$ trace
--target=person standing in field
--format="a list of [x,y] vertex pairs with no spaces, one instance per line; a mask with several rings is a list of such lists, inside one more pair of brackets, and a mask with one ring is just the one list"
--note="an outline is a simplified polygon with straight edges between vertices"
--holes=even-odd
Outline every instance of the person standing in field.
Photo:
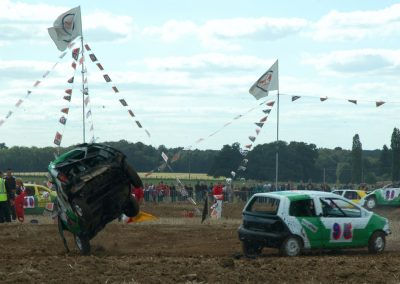
[[5,179],[3,179],[3,175],[1,171],[0,173],[0,223],[9,222],[11,222],[11,218],[9,205],[8,196],[5,184]]
[[8,197],[9,206],[11,214],[12,220],[15,221],[16,221],[16,215],[14,202],[15,202],[16,185],[16,181],[12,174],[12,172],[10,168],[8,170],[7,168],[7,173],[5,179],[5,186],[7,191]]

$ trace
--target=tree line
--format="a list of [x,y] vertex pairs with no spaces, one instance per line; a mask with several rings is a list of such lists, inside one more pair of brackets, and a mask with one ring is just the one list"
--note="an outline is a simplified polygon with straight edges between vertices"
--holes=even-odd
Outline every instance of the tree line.
[[[163,165],[161,153],[165,152],[171,160],[174,156],[178,158],[171,165],[175,172],[205,173],[217,177],[221,176],[230,177],[233,170],[236,174],[236,178],[269,181],[275,181],[275,153],[279,150],[279,181],[305,182],[348,183],[375,183],[379,181],[400,180],[400,130],[395,127],[392,134],[390,148],[386,145],[376,150],[363,150],[361,140],[357,133],[353,138],[351,151],[337,147],[333,149],[319,148],[314,144],[294,141],[288,143],[283,141],[261,144],[256,146],[244,156],[240,143],[225,145],[219,150],[185,150],[181,147],[175,148],[167,148],[163,145],[156,148],[150,145],[146,145],[140,142],[132,143],[125,140],[103,143],[122,151],[127,157],[129,163],[139,172],[160,171],[169,171]],[[18,146],[8,147],[4,143],[0,143],[0,169],[4,170],[10,168],[17,172],[39,172],[47,171],[47,166],[55,157],[56,152],[63,153],[73,148],[73,146],[65,148],[46,147],[42,148],[34,147],[22,147]],[[245,170],[237,170],[244,158],[248,160]]]

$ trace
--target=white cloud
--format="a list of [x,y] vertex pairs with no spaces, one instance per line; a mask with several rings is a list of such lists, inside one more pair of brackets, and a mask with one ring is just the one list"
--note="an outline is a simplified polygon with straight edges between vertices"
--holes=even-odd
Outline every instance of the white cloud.
[[316,40],[325,41],[335,41],[356,40],[360,40],[365,38],[376,39],[377,37],[398,36],[400,35],[400,4],[395,4],[391,6],[380,10],[364,11],[358,11],[344,12],[332,11],[313,24],[310,33],[311,37]]

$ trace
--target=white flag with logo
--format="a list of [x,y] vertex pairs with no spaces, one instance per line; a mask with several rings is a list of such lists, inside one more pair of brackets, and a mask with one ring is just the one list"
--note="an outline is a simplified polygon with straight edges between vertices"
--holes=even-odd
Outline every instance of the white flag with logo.
[[168,157],[163,151],[161,155],[163,159],[167,164],[168,161]]
[[252,86],[249,91],[249,93],[253,95],[257,100],[263,97],[268,96],[269,91],[276,90],[280,89],[279,88],[278,69],[278,60],[276,60],[276,61],[268,70],[268,71],[263,74]]
[[64,13],[57,18],[53,24],[53,27],[49,28],[48,29],[49,34],[55,43],[57,47],[60,51],[64,51],[71,42],[77,37],[82,35],[82,31],[81,14],[80,5]]

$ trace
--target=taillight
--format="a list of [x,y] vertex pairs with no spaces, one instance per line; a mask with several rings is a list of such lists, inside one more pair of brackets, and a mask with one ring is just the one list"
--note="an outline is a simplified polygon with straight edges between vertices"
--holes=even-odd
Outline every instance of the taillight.
[[60,172],[59,174],[58,172],[57,179],[64,183],[67,183],[68,181],[68,179],[66,175]]

